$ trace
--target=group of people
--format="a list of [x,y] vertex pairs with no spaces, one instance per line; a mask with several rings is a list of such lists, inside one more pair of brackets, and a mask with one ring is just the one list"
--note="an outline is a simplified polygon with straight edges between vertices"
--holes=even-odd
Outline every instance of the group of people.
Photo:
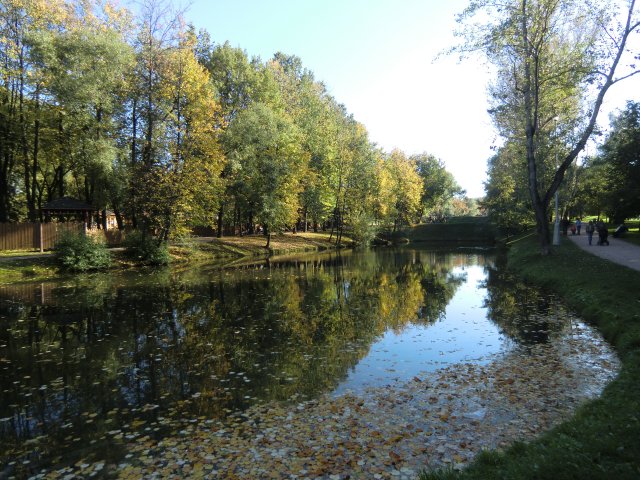
[[591,219],[587,225],[585,229],[588,237],[588,241],[589,245],[592,245],[593,234],[597,232],[598,236],[598,245],[609,245],[608,236],[608,230],[605,224],[601,219],[594,223]]
[[[609,245],[608,236],[608,230],[604,222],[601,220],[596,221],[590,220],[585,227],[585,231],[587,235],[589,245],[592,245],[592,242],[594,233],[598,233],[598,240],[597,245]],[[563,233],[566,237],[570,229],[572,235],[581,235],[582,223],[581,218],[578,218],[573,222],[566,218],[561,221]]]

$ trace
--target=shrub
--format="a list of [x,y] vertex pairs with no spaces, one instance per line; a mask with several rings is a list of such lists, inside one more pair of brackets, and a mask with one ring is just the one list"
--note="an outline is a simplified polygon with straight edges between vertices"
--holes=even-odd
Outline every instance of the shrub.
[[126,247],[128,256],[137,262],[146,265],[165,265],[169,263],[170,259],[167,243],[156,238],[150,235],[146,235],[139,231],[133,231],[128,234],[123,245]]
[[106,269],[111,265],[111,259],[110,254],[105,244],[101,241],[92,238],[81,233],[65,232],[57,242],[54,247],[57,262],[63,270],[69,271],[82,272],[93,270]]
[[358,215],[354,215],[351,219],[351,230],[349,231],[349,235],[356,244],[367,246],[373,243],[377,233],[377,227],[373,224],[373,220],[365,212]]

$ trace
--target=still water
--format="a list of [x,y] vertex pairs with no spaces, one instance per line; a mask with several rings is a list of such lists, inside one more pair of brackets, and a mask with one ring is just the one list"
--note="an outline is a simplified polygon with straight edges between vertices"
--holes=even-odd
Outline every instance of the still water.
[[324,393],[340,394],[408,380],[417,374],[459,362],[484,363],[498,355],[546,341],[573,327],[562,306],[552,297],[504,277],[493,254],[408,249],[315,254],[228,267],[202,265],[184,270],[170,269],[81,276],[61,282],[0,286],[0,472],[31,472],[84,459],[116,459],[125,454],[111,441],[113,437],[135,438],[139,433],[160,437],[171,432],[181,422],[223,418],[259,402],[310,399]]

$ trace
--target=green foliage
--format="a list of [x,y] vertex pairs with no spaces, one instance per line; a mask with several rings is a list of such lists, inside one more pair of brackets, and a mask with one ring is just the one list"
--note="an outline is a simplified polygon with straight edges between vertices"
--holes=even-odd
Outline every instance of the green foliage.
[[458,19],[466,25],[463,33],[467,42],[457,49],[464,53],[481,51],[495,67],[495,79],[490,88],[491,112],[495,124],[505,141],[514,143],[522,154],[518,159],[526,170],[526,186],[543,254],[550,253],[549,215],[548,210],[557,189],[595,129],[598,114],[608,89],[622,78],[616,78],[616,69],[628,62],[631,71],[636,70],[634,59],[636,46],[629,48],[627,41],[640,26],[636,21],[633,2],[626,8],[615,2],[565,1],[544,0],[516,1],[480,0],[471,4]]
[[423,213],[426,217],[439,218],[445,216],[448,205],[456,196],[460,196],[464,194],[464,190],[460,187],[451,173],[447,171],[443,162],[435,156],[425,153],[410,157],[416,164],[417,170],[423,182],[422,198],[421,198]]
[[485,185],[486,195],[481,203],[494,223],[505,232],[510,233],[520,230],[523,225],[532,223],[534,219],[530,207],[530,202],[527,188],[526,167],[521,161],[521,157],[525,153],[512,142],[499,149],[497,153],[489,160],[488,169],[488,179]]
[[144,265],[167,265],[170,260],[168,246],[166,242],[140,231],[132,231],[127,236],[124,245],[127,250],[127,255],[135,261]]
[[380,193],[378,197],[378,211],[380,220],[394,231],[400,226],[409,225],[419,220],[421,213],[420,201],[423,190],[422,179],[418,173],[415,161],[407,157],[400,150],[394,150],[389,156],[382,161],[379,174],[381,178],[379,187]]
[[54,249],[57,262],[62,270],[76,272],[81,272],[104,269],[108,268],[111,264],[111,257],[106,245],[102,242],[84,234],[78,233],[65,232],[60,239],[55,245]]
[[208,32],[185,27],[168,2],[143,2],[135,13],[98,0],[33,2],[7,0],[0,8],[0,57],[3,73],[0,80],[0,143],[5,147],[0,159],[0,221],[36,220],[44,201],[70,195],[97,208],[113,210],[122,222],[167,240],[187,233],[193,226],[214,227],[220,232],[254,231],[257,224],[274,233],[295,226],[300,230],[322,226],[337,234],[338,243],[343,231],[351,231],[364,242],[376,228],[405,225],[419,220],[423,190],[428,183],[431,206],[442,212],[468,213],[468,205],[461,200],[448,209],[447,204],[460,189],[441,163],[418,179],[413,161],[400,151],[388,155],[370,141],[367,131],[305,66],[301,58],[279,52],[264,62],[227,43],[214,45]]
[[364,212],[361,212],[360,215],[355,215],[351,217],[349,235],[354,242],[359,245],[370,245],[376,236],[377,230],[372,218]]
[[634,102],[628,102],[626,109],[614,118],[611,125],[612,129],[601,148],[601,152],[594,162],[594,166],[602,171],[599,196],[602,200],[605,213],[613,219],[614,223],[621,223],[627,218],[632,218],[640,213],[640,103]]
[[270,232],[278,232],[295,222],[299,206],[298,199],[301,178],[305,171],[308,158],[300,148],[300,132],[290,120],[263,103],[256,103],[240,113],[226,133],[225,139],[228,151],[232,151],[231,158],[241,166],[234,189],[238,196],[238,200],[244,202],[244,208],[252,212],[257,222],[268,227]]

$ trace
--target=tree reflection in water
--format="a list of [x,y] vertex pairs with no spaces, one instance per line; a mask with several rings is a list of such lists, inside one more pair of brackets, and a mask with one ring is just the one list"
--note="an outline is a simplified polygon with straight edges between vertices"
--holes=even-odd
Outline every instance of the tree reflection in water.
[[[463,267],[493,265],[493,257],[407,249],[296,256],[279,261],[245,263],[228,269],[209,265],[180,271],[174,268],[131,273],[83,276],[60,283],[20,285],[0,288],[0,389],[0,461],[4,464],[18,459],[21,468],[71,462],[79,458],[118,458],[123,454],[113,440],[123,436],[161,436],[180,419],[225,417],[258,401],[303,399],[334,390],[386,332],[400,333],[409,326],[427,326],[444,319],[447,305],[467,278]],[[493,269],[486,281],[488,309],[505,332],[523,342],[536,340],[517,320],[517,315],[529,319],[535,293],[507,291]]]

